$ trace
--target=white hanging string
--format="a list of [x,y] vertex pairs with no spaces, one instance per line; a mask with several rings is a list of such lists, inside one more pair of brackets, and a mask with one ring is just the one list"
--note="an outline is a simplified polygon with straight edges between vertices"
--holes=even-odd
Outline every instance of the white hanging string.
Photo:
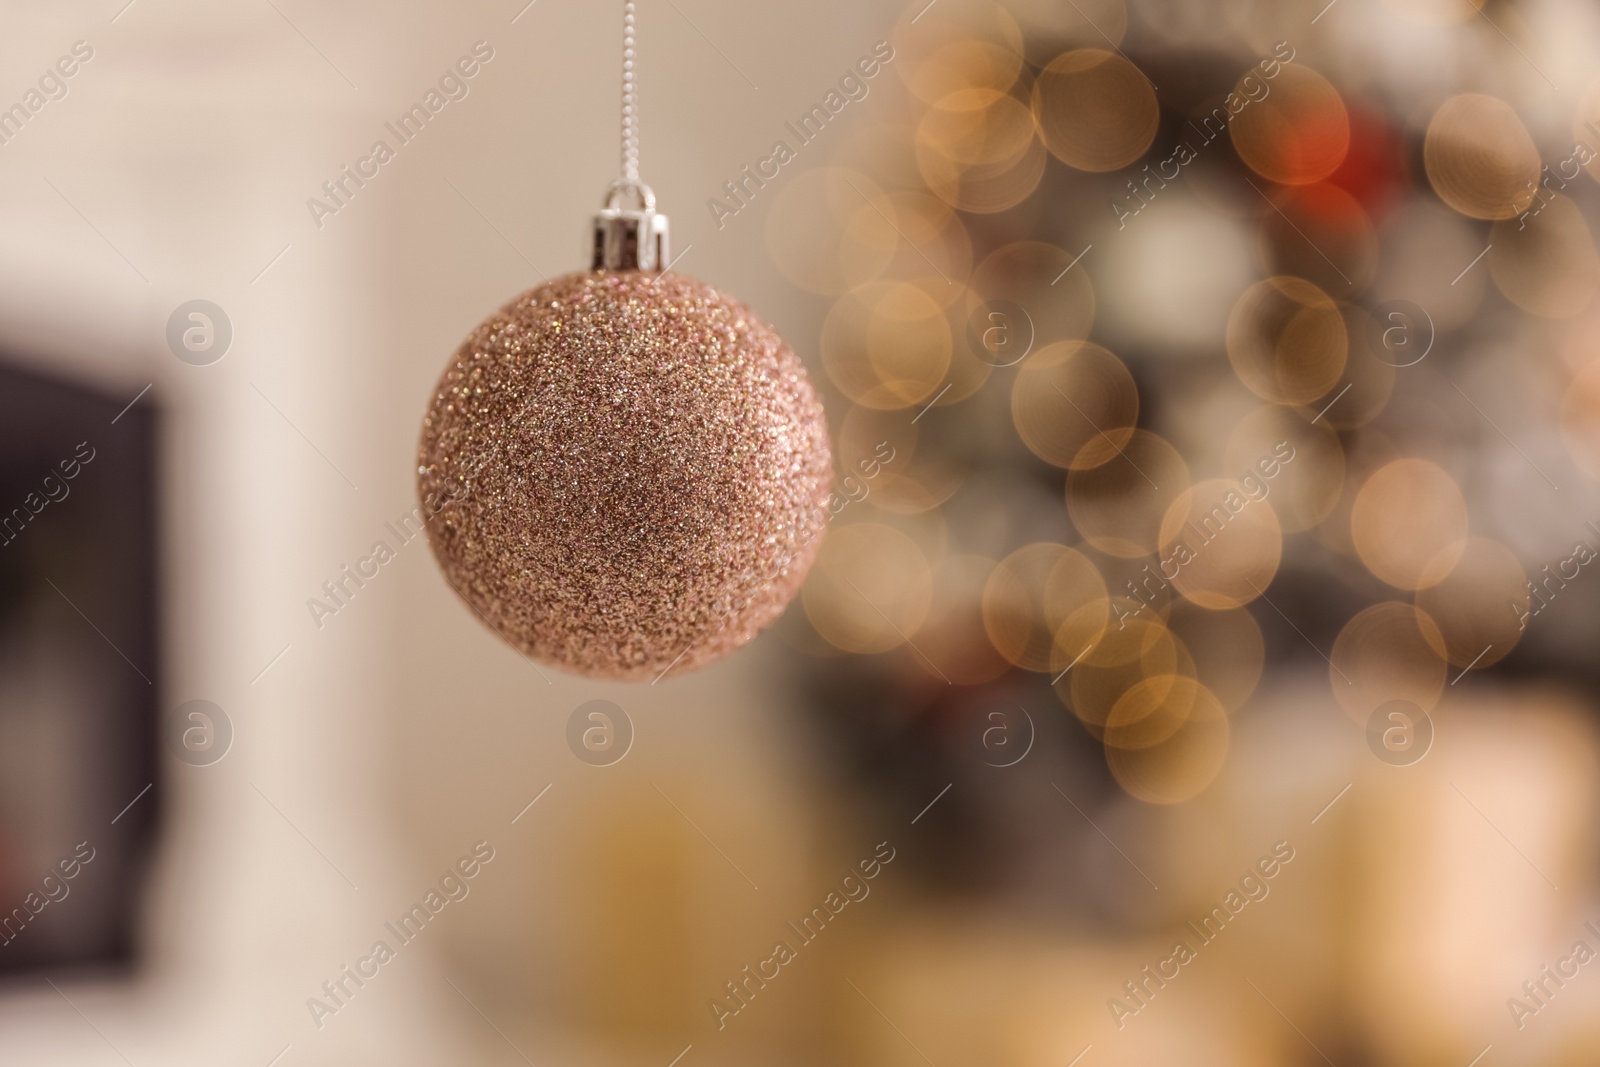
[[639,183],[638,159],[638,113],[635,80],[635,3],[631,0],[624,2],[622,82],[622,132],[621,159],[623,180],[630,183]]

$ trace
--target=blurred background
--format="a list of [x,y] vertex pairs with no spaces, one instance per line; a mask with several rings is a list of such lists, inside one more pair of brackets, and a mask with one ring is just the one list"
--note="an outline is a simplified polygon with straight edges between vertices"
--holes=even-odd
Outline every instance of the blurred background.
[[[1600,9],[1579,0],[955,0],[819,5],[640,0],[642,172],[673,221],[676,269],[737,295],[780,329],[824,395],[839,473],[831,528],[803,592],[771,632],[710,669],[655,685],[596,684],[528,661],[500,643],[442,581],[422,540],[408,535],[419,420],[448,354],[485,315],[543,277],[585,267],[586,225],[616,167],[621,5],[554,0],[459,4],[8,3],[0,48],[0,948],[0,1061],[9,1064],[981,1064],[1589,1064],[1600,1051],[1599,591],[1600,521]],[[617,739],[576,741],[597,706]]]

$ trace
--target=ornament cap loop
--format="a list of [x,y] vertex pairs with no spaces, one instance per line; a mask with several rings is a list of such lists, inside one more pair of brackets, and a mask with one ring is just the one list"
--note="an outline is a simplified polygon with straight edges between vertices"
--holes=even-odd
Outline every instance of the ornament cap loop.
[[[594,217],[592,270],[660,272],[666,268],[669,256],[668,217],[655,211],[655,195],[648,185],[636,180],[624,178],[613,182],[606,190],[602,210]],[[631,194],[637,203],[636,207],[626,208],[622,206],[626,194]]]
[[622,196],[626,193],[632,193],[638,198],[640,210],[651,212],[655,211],[656,203],[653,191],[649,185],[636,179],[620,178],[609,184],[601,206],[606,210],[618,210]]

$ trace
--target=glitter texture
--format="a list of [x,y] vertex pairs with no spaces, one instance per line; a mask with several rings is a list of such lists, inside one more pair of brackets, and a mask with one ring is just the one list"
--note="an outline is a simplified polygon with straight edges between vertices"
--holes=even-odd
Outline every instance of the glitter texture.
[[770,326],[744,305],[701,283],[672,274],[597,271],[564,276],[523,294],[475,329],[447,366],[423,424],[418,479],[434,552],[449,583],[501,637],[529,656],[582,675],[649,680],[699,667],[739,647],[777,617],[798,589],[816,553],[826,523],[832,464],[823,412],[798,359]]

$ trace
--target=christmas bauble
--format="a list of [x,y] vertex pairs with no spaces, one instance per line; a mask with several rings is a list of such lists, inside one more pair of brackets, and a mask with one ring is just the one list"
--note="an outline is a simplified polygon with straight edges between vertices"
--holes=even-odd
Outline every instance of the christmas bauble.
[[422,428],[418,480],[433,550],[448,581],[495,633],[532,658],[584,675],[647,680],[700,667],[745,643],[780,614],[805,577],[826,524],[832,465],[823,412],[799,361],[774,330],[747,307],[704,284],[671,273],[597,270],[563,276],[524,293],[476,328],[447,365]]

